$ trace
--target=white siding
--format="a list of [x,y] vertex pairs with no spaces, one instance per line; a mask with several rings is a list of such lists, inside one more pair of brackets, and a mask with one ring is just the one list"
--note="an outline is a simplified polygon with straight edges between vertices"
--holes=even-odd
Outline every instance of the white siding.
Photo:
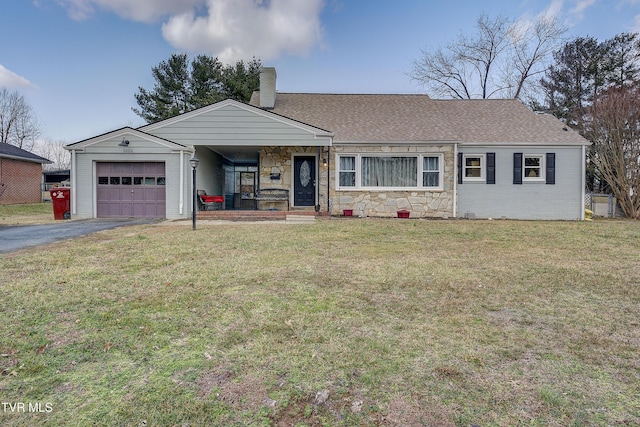
[[[96,218],[96,192],[95,162],[164,162],[166,177],[166,219],[173,219],[186,218],[190,213],[190,194],[191,189],[190,179],[186,178],[180,179],[180,154],[160,145],[144,141],[135,141],[130,138],[130,144],[128,148],[118,147],[119,140],[108,140],[101,143],[86,147],[84,152],[77,152],[75,174],[76,182],[71,184],[75,186],[76,206],[75,218]],[[189,159],[191,154],[186,153],[183,157],[184,163],[184,171],[190,171]],[[183,186],[184,205],[180,215],[180,185],[181,181]],[[185,173],[186,177],[190,176]]]
[[159,137],[164,138],[183,145],[254,145],[258,146],[265,145],[283,146],[288,145],[326,145],[326,140],[319,144],[310,143],[315,140],[315,134],[307,129],[302,125],[298,126],[291,120],[280,119],[274,115],[267,116],[232,105],[222,107],[167,124],[161,127],[151,125],[141,130]]
[[[196,171],[196,182],[198,189],[205,190],[208,195],[224,195],[224,180],[225,178],[222,158],[219,154],[212,151],[205,147],[197,147],[195,155],[200,161],[199,165]],[[191,174],[191,167],[189,166],[188,174]]]
[[[461,146],[459,151],[464,154],[477,154],[496,153],[496,184],[487,184],[483,182],[465,182],[458,185],[458,216],[463,217],[467,214],[473,214],[478,218],[495,218],[561,220],[580,220],[584,207],[582,196],[582,154],[580,146],[564,147],[533,147],[521,146],[504,148],[497,147]],[[547,184],[543,182],[524,182],[520,184],[513,184],[513,153],[535,154],[556,153],[555,184]]]

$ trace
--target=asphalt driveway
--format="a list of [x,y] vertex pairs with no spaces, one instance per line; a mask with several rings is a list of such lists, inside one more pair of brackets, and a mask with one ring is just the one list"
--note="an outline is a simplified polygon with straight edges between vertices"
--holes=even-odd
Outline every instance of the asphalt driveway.
[[0,254],[19,250],[24,248],[53,243],[60,240],[76,237],[100,231],[125,226],[154,223],[159,221],[154,219],[93,219],[89,220],[80,220],[62,221],[54,223],[31,225],[7,226],[0,226]]

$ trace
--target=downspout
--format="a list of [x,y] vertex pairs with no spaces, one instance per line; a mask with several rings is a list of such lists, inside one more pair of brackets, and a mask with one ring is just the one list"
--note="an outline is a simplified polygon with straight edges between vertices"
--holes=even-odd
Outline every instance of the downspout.
[[585,209],[584,205],[585,201],[586,173],[586,146],[582,144],[581,149],[581,185],[580,220],[583,221],[585,220]]
[[458,179],[456,175],[458,170],[458,164],[457,166],[458,158],[458,144],[454,142],[454,151],[453,184],[453,217],[456,218],[458,217],[457,212],[457,205],[458,205],[457,201],[458,197]]
[[180,169],[179,192],[179,215],[183,215],[184,205],[184,152],[182,149],[180,152]]
[[77,164],[76,155],[76,150],[71,150],[71,208],[71,212],[73,216],[77,214],[77,179],[76,177],[77,171],[76,162]]
[[328,146],[327,149],[327,212],[330,218],[331,215],[330,210],[330,190],[331,186],[330,179],[330,173],[331,155],[330,146]]
[[320,190],[321,174],[320,172],[323,165],[322,164],[322,147],[318,145],[317,152],[318,150],[317,165],[318,165],[317,180],[318,185],[316,185],[316,203],[314,207],[315,212],[319,212],[320,210]]

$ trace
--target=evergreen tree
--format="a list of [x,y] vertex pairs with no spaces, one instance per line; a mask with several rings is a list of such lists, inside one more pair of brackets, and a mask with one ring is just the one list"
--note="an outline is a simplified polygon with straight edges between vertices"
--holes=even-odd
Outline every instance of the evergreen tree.
[[566,44],[561,49],[553,54],[555,62],[548,70],[545,77],[541,80],[541,84],[545,91],[547,104],[545,109],[582,133],[585,110],[591,103],[599,87],[603,86],[603,77],[601,72],[603,51],[597,40],[591,37],[580,37]]
[[153,89],[148,90],[139,86],[139,91],[134,95],[139,107],[132,110],[150,124],[155,122],[179,115],[225,99],[233,99],[243,102],[248,102],[253,92],[259,88],[259,71],[261,67],[261,62],[254,58],[246,63],[241,60],[232,65],[223,65],[218,58],[204,55],[199,55],[189,62],[186,54],[172,54],[168,61],[162,61],[159,65],[152,68],[152,72],[155,82]]
[[608,86],[619,87],[633,85],[640,81],[640,35],[637,33],[622,33],[603,43],[604,61],[603,65],[606,72],[606,78]]
[[[622,194],[626,191],[639,191],[637,187],[631,186],[620,188],[620,181],[614,180],[610,170],[605,170],[602,159],[610,154],[613,139],[604,132],[612,121],[610,117],[599,117],[612,113],[616,101],[623,100],[628,101],[638,94],[637,88],[640,83],[640,35],[636,33],[622,33],[600,43],[592,37],[580,37],[565,44],[562,49],[554,53],[555,62],[547,71],[541,83],[546,95],[546,104],[543,108],[573,127],[582,135],[593,142],[587,154],[587,185],[589,190],[597,192],[611,191],[615,194]],[[636,155],[628,148],[635,145],[625,144],[618,144],[615,152],[622,158]],[[621,177],[627,176],[618,167],[615,172]],[[605,98],[608,103],[603,107]],[[607,126],[602,125],[604,119]]]

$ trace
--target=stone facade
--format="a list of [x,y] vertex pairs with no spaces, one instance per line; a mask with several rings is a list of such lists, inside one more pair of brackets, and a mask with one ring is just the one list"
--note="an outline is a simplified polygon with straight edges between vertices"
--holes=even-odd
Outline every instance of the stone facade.
[[[345,210],[351,210],[354,216],[367,217],[396,217],[398,209],[409,211],[412,218],[448,218],[453,216],[454,200],[454,181],[456,174],[454,167],[454,156],[453,145],[437,145],[360,145],[356,146],[348,145],[337,145],[331,148],[336,155],[332,158],[331,173],[331,206],[330,211],[332,215],[342,215]],[[409,191],[369,190],[338,190],[335,185],[336,179],[336,169],[335,164],[336,156],[343,153],[348,154],[373,153],[404,154],[410,153],[421,154],[444,154],[444,173],[442,190],[422,190],[418,189]]]
[[[331,148],[331,156],[323,146],[318,152],[318,147],[262,147],[260,153],[260,169],[259,178],[260,188],[288,188],[291,195],[291,205],[293,209],[293,160],[296,155],[314,155],[316,159],[317,204],[320,212],[329,212],[333,215],[342,215],[345,210],[352,210],[354,216],[369,217],[397,217],[397,210],[408,210],[412,218],[448,218],[453,216],[455,170],[453,146],[444,144],[420,145],[337,145]],[[356,154],[365,153],[444,154],[444,173],[442,190],[422,190],[418,189],[409,191],[369,190],[337,190],[336,185],[336,156],[343,153]],[[283,209],[282,202],[261,202],[260,209]],[[328,204],[326,194],[330,195]],[[327,172],[331,173],[330,182]],[[308,210],[313,208],[298,208]]]
[[[288,146],[272,147],[266,146],[261,148],[260,155],[259,188],[279,188],[288,189],[290,193],[290,201],[292,209],[294,210],[293,189],[293,164],[295,155],[309,155],[318,158],[319,152],[318,147],[300,147]],[[317,197],[316,203],[319,205],[319,211],[327,211],[326,196],[328,187],[327,182],[327,167],[323,164],[322,160],[316,161],[316,173],[315,180],[318,187],[316,191]],[[260,209],[283,209],[282,202],[261,202]],[[321,148],[320,154],[326,160],[326,148]],[[295,209],[308,210],[313,210],[315,207],[303,207]]]

